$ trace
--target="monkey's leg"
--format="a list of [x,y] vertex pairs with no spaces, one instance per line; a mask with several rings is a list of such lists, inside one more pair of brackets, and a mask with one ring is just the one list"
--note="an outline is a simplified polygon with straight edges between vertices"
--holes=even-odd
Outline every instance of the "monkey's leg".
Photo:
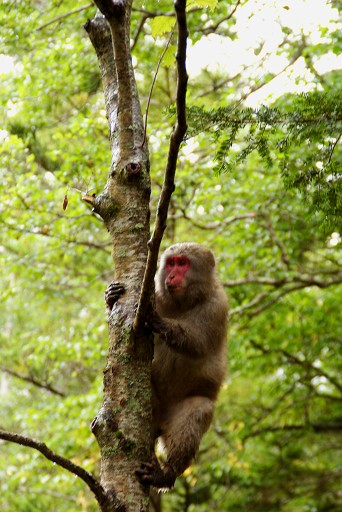
[[176,472],[178,477],[190,465],[198,450],[202,438],[204,434],[208,429],[212,420],[214,409],[214,405],[213,401],[205,397],[197,396],[186,398],[174,406],[172,410],[165,428],[165,430],[163,425],[163,433],[162,438],[165,444],[167,455],[167,462]]
[[191,463],[198,450],[201,439],[203,435],[209,427],[213,416],[214,404],[210,399],[198,396],[186,398],[169,409],[166,420],[162,423],[162,436],[167,452],[167,461],[162,468],[154,454],[151,463],[143,464],[137,473],[142,483],[156,487],[172,487],[176,479]]

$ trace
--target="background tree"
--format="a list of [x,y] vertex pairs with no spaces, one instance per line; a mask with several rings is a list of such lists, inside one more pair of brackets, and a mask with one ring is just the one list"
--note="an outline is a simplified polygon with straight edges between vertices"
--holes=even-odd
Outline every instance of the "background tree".
[[[206,437],[197,463],[177,483],[175,490],[163,499],[163,510],[332,510],[339,510],[337,433],[341,426],[339,369],[341,281],[340,250],[340,157],[341,109],[337,99],[341,81],[334,58],[340,51],[337,3],[317,2],[317,10],[306,2],[277,4],[277,9],[260,2],[221,2],[209,9],[189,6],[189,130],[177,171],[177,187],[172,199],[165,241],[192,239],[210,245],[218,256],[220,273],[230,293],[231,311],[229,351],[230,368],[213,429]],[[101,401],[102,371],[107,353],[104,313],[100,306],[106,283],[111,279],[111,243],[100,219],[79,198],[104,189],[110,158],[101,84],[95,53],[81,26],[96,13],[93,5],[26,3],[4,3],[0,6],[4,25],[0,36],[9,59],[0,87],[4,115],[1,152],[1,257],[3,261],[1,335],[1,427],[47,441],[50,448],[97,474],[99,451],[88,429]],[[147,135],[151,153],[152,215],[159,195],[174,111],[161,117],[162,110],[174,105],[173,35],[163,61],[150,99],[151,83],[175,20],[171,3],[133,3],[131,48],[143,111],[150,102]],[[29,450],[5,442],[1,446],[0,502],[2,510],[96,510],[96,504],[85,485]],[[266,98],[266,91],[285,82],[284,94],[275,104]],[[205,48],[219,55],[216,63],[205,63]],[[202,69],[196,69],[196,52],[200,52]],[[307,96],[294,98],[294,85]],[[230,173],[219,176],[212,173],[214,167]],[[65,194],[69,202],[66,211],[61,210]],[[272,108],[260,109],[262,101]]]

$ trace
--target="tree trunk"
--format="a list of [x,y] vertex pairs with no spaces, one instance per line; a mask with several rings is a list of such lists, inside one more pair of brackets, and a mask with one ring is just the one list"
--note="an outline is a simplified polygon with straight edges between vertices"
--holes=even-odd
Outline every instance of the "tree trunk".
[[109,347],[107,363],[104,373],[104,396],[102,406],[91,426],[101,450],[101,484],[107,496],[100,508],[105,512],[121,510],[143,512],[148,509],[149,493],[137,480],[135,471],[141,462],[149,459],[151,420],[150,373],[153,345],[152,336],[142,328],[133,330],[135,309],[138,302],[146,263],[149,234],[149,210],[150,184],[148,150],[144,134],[143,120],[131,61],[129,33],[131,1],[96,2],[103,14],[99,13],[85,26],[97,54],[102,75],[106,107],[109,125],[112,160],[109,176],[104,192],[97,197],[85,199],[92,203],[94,211],[102,217],[113,241],[113,255],[116,279],[124,284],[126,292],[115,306],[109,319]]

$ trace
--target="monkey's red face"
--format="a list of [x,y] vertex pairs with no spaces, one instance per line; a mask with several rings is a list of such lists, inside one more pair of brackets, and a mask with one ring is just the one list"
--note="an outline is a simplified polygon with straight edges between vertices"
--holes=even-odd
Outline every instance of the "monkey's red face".
[[176,255],[167,257],[165,268],[166,272],[166,276],[165,283],[168,289],[171,294],[176,294],[183,291],[185,286],[185,278],[186,274],[190,268],[190,260],[185,256],[174,256]]

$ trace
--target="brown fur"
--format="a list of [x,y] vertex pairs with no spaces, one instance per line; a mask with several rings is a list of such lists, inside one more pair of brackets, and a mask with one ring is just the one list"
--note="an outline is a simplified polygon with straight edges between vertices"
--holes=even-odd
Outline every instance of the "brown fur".
[[[181,243],[172,246],[163,253],[159,269],[156,276],[156,309],[158,317],[154,325],[159,333],[156,337],[154,358],[152,364],[153,410],[155,439],[160,435],[164,442],[167,454],[167,461],[164,470],[167,474],[171,467],[175,477],[181,474],[190,464],[198,449],[202,437],[209,427],[212,419],[215,401],[225,373],[226,357],[227,299],[216,273],[214,254],[196,243]],[[166,258],[171,255],[184,255],[189,258],[191,266],[185,277],[184,294],[176,298],[169,293],[165,283],[166,275],[165,266]],[[151,477],[145,480],[153,485],[162,486],[153,481],[153,469],[149,468],[144,472]]]

